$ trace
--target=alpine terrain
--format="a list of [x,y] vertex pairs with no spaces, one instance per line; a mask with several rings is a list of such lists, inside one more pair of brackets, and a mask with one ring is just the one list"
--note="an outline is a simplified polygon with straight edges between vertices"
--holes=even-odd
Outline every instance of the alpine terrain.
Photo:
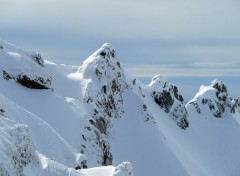
[[0,172],[0,176],[120,176],[156,176],[160,175],[171,176],[240,176],[240,98],[230,97],[226,86],[221,80],[214,80],[207,86],[202,85],[194,98],[186,103],[177,86],[169,82],[164,77],[156,75],[148,85],[144,85],[137,79],[127,75],[117,57],[117,53],[109,44],[105,44],[78,66],[60,65],[43,58],[40,53],[23,50],[5,41],[0,40]]

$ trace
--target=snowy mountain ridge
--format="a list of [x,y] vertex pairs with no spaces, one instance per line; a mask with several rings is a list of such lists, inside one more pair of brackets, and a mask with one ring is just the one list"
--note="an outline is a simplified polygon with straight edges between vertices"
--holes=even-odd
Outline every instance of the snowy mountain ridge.
[[[228,94],[226,85],[220,81],[214,80],[210,86],[202,86],[194,98],[186,104],[177,86],[170,83],[161,76],[154,77],[149,85],[144,85],[136,79],[126,75],[118,59],[115,51],[109,44],[105,44],[87,59],[78,67],[74,66],[58,65],[43,59],[39,53],[25,51],[7,42],[0,40],[0,71],[2,75],[0,82],[0,130],[2,135],[0,139],[0,156],[5,159],[0,161],[0,175],[54,175],[87,175],[122,176],[135,175],[139,176],[154,175],[212,175],[236,175],[240,174],[239,148],[240,144],[238,137],[240,130],[240,98],[231,99]],[[223,160],[227,161],[223,168]],[[225,133],[221,134],[224,128]]]

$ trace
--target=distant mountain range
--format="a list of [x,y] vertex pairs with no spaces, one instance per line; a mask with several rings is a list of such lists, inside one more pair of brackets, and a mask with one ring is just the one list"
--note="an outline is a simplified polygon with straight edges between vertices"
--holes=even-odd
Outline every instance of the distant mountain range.
[[240,175],[240,97],[231,98],[228,94],[227,87],[221,80],[213,80],[209,86],[201,86],[199,91],[193,99],[186,103],[177,86],[169,82],[162,76],[155,76],[148,85],[142,84],[138,79],[127,76],[117,57],[116,51],[108,43],[102,46],[79,66],[59,65],[45,59],[37,52],[25,51],[5,41],[0,40],[0,71],[2,75],[0,81],[0,176],[80,176],[84,175],[93,176],[155,176],[159,175],[172,176],[205,176],[209,175],[224,176],[235,176]]

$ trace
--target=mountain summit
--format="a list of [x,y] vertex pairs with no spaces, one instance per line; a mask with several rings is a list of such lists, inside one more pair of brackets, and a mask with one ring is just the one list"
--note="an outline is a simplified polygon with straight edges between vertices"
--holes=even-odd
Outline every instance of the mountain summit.
[[199,91],[192,101],[190,101],[187,106],[194,106],[194,109],[195,107],[197,113],[202,115],[210,113],[211,115],[215,117],[220,118],[227,116],[227,113],[236,113],[237,110],[239,105],[238,98],[234,99],[234,100],[230,97],[228,95],[227,87],[222,81],[214,80],[213,80],[209,86],[201,86]]
[[215,79],[209,86],[201,86],[199,91],[193,99],[186,103],[178,87],[159,75],[155,76],[149,84],[145,85],[135,78],[127,76],[117,57],[116,50],[108,44],[103,45],[83,62],[82,66],[75,66],[59,65],[44,59],[40,53],[25,51],[5,41],[0,41],[0,71],[2,75],[0,79],[0,159],[0,175],[7,176],[29,176],[33,175],[54,176],[70,175],[75,176],[85,175],[94,176],[128,176],[165,175],[192,176],[213,175],[224,176],[239,175],[240,171],[239,149],[240,145],[238,134],[240,134],[240,98],[230,98],[226,85],[222,82]]

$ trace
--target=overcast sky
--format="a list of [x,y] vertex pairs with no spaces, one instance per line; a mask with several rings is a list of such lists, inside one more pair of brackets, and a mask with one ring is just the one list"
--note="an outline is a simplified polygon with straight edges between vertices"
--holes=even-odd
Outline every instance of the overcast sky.
[[129,1],[125,0],[118,1],[110,0],[0,0],[0,38],[16,44],[24,49],[37,50],[46,58],[57,63],[61,63],[79,65],[93,52],[105,42],[111,43],[116,50],[119,59],[127,71],[133,76],[144,78],[152,77],[158,73],[175,81],[190,79],[199,78],[197,84],[205,83],[206,77],[223,79],[232,90],[233,95],[240,95],[240,0],[165,0],[133,0]]

